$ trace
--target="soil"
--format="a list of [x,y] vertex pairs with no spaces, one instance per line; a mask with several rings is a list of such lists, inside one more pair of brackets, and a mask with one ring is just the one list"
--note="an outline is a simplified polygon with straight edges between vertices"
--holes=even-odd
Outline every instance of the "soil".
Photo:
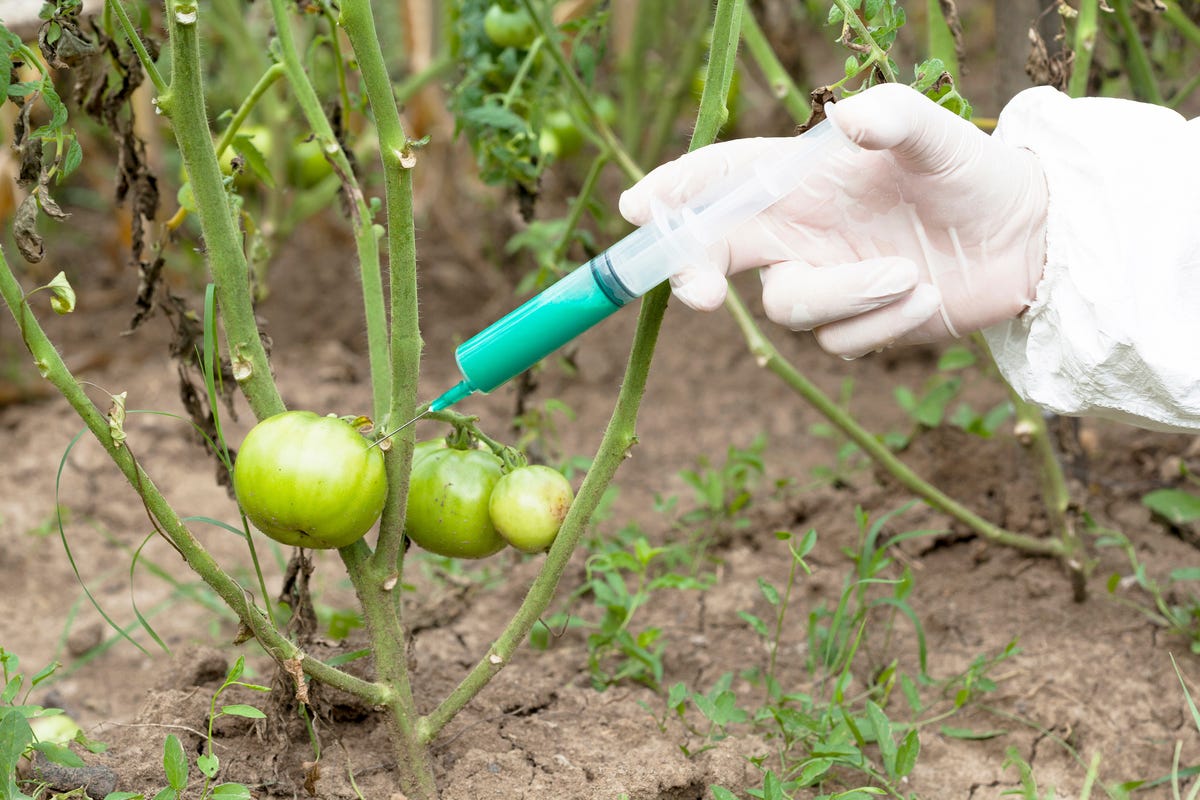
[[[921,757],[900,790],[924,798],[996,798],[1022,786],[1010,752],[1031,765],[1041,793],[1081,797],[1093,762],[1101,785],[1168,777],[1177,742],[1185,765],[1200,762],[1200,739],[1170,659],[1197,691],[1200,658],[1141,611],[1152,601],[1127,580],[1106,592],[1107,576],[1131,574],[1130,561],[1114,548],[1098,549],[1087,601],[1077,602],[1061,564],[988,542],[918,503],[892,480],[854,458],[835,482],[813,473],[836,464],[838,443],[816,433],[823,418],[757,365],[727,314],[702,315],[671,305],[638,425],[639,442],[617,475],[618,496],[595,534],[609,540],[632,523],[657,543],[683,536],[676,522],[695,502],[680,473],[765,437],[765,474],[736,524],[716,538],[701,566],[716,576],[711,588],[668,593],[639,610],[634,628],[660,627],[665,648],[663,683],[707,691],[727,672],[742,707],[755,709],[764,693],[744,672],[767,664],[768,650],[738,612],[769,615],[758,581],[784,586],[791,562],[774,531],[819,532],[782,629],[776,674],[785,691],[828,692],[807,671],[809,615],[837,604],[859,537],[856,506],[874,519],[895,511],[884,532],[934,531],[890,549],[888,577],[913,576],[909,604],[922,623],[930,684],[920,689],[930,716],[951,707],[937,685],[1014,642],[1019,650],[988,673],[995,686],[954,716],[920,729]],[[238,627],[159,539],[150,537],[131,579],[130,550],[153,532],[137,496],[87,437],[69,447],[82,426],[63,401],[44,392],[7,323],[0,342],[9,373],[0,421],[0,579],[5,607],[0,644],[19,656],[28,675],[57,658],[64,668],[31,694],[31,702],[62,707],[109,749],[95,760],[122,790],[153,793],[163,786],[162,743],[173,732],[193,754],[202,744],[210,701],[231,661],[245,653],[253,681],[274,683],[274,667],[254,646],[233,646]],[[745,723],[709,743],[694,708],[687,728],[665,710],[664,694],[629,681],[600,692],[591,685],[586,630],[568,629],[543,652],[526,647],[438,738],[431,751],[439,784],[447,800],[551,797],[668,800],[708,797],[711,784],[744,794],[763,780],[753,760],[778,746]],[[260,313],[274,343],[273,364],[288,405],[350,414],[370,407],[352,246],[336,224],[319,222],[301,227],[278,255]],[[382,716],[326,691],[319,700],[319,767],[304,726],[278,687],[272,696],[230,694],[270,710],[267,720],[220,719],[214,735],[223,779],[246,783],[258,797],[399,798]],[[1171,569],[1200,563],[1193,533],[1155,520],[1139,500],[1150,489],[1177,485],[1180,462],[1200,471],[1196,440],[1090,420],[1065,430],[1074,493],[1098,526],[1123,531],[1149,576],[1163,581]],[[94,394],[128,391],[128,407],[183,413],[162,315],[127,337],[135,279],[86,238],[58,257],[79,290],[79,313],[42,321]],[[541,560],[507,552],[453,573],[431,562],[407,575],[415,691],[422,710],[429,710],[474,664],[520,601]],[[494,231],[457,240],[423,218],[421,248],[425,350],[421,395],[428,398],[454,381],[452,346],[511,305],[512,275],[488,266],[480,241],[504,241]],[[903,458],[916,470],[996,524],[1033,536],[1049,535],[1032,459],[1007,429],[988,441],[945,426],[917,433]],[[599,441],[622,375],[635,314],[614,316],[581,340],[570,371],[557,359],[538,376],[533,403],[556,397],[574,411],[553,445],[560,456],[589,456]],[[850,410],[878,433],[912,429],[893,396],[895,386],[918,388],[933,374],[939,349],[914,347],[844,363],[821,352],[808,336],[771,329],[771,337],[804,374],[832,395],[851,380]],[[130,415],[129,446],[179,513],[232,521],[237,510],[186,424],[169,416]],[[869,615],[847,692],[852,696],[892,663],[911,676],[918,673],[918,643],[909,620],[877,611]],[[135,623],[135,602],[172,654],[131,628],[146,654],[115,636],[84,596],[53,521],[56,502],[66,510],[65,535],[81,580],[118,625]],[[312,587],[319,613],[354,607],[337,555],[318,552]],[[222,564],[253,586],[242,542],[215,527],[195,522],[194,529]],[[464,403],[497,436],[509,436],[514,389]],[[582,551],[563,580],[556,607],[595,620],[591,601],[571,597],[586,575]],[[976,409],[1004,401],[1003,387],[980,376],[965,393]],[[268,585],[278,590],[285,553],[263,548]],[[344,653],[362,645],[360,631],[313,646]],[[237,442],[251,420],[241,402],[226,435]],[[908,720],[908,706],[897,690],[886,705],[894,721]],[[198,287],[176,274],[177,290],[195,299]],[[1137,797],[1170,797],[1167,783],[1137,793]],[[738,284],[753,298],[754,278]]]

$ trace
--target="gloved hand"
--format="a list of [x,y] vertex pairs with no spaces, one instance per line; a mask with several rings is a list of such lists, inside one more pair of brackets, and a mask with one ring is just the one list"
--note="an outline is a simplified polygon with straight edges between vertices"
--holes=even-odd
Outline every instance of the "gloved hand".
[[[1019,315],[1031,302],[1044,265],[1047,192],[1044,176],[1034,153],[1000,142],[906,86],[885,83],[826,108],[832,123],[861,148],[846,151],[814,169],[804,185],[734,232],[726,245],[709,252],[709,263],[691,265],[671,279],[675,294],[693,309],[713,310],[725,300],[727,274],[762,266],[763,302],[769,319],[795,330],[813,330],[824,350],[849,358],[899,342],[919,342],[962,335]],[[773,139],[742,139],[708,146],[657,168],[620,197],[620,212],[633,224],[649,222],[653,201],[676,208],[762,151]]]

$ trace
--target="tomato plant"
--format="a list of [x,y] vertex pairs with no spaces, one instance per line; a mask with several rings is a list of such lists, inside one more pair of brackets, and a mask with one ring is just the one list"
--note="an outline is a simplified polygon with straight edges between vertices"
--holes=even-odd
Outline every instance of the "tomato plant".
[[484,17],[484,31],[489,40],[498,47],[528,48],[537,37],[537,28],[533,21],[525,10],[520,8],[508,10],[499,3],[493,3],[488,9]]
[[505,540],[499,536],[489,514],[489,500],[502,472],[500,459],[492,453],[478,450],[443,449],[429,448],[433,451],[414,459],[406,517],[406,535],[425,550],[444,556],[464,558],[482,558],[496,553],[505,546]]
[[540,465],[532,465],[515,469],[502,477],[494,488],[489,503],[489,513],[498,533],[511,545],[517,549],[530,554],[546,551],[551,546],[566,516],[574,497],[571,485],[561,473],[551,467]]
[[263,420],[248,433],[238,453],[234,471],[235,490],[243,511],[259,530],[283,544],[316,549],[330,549],[348,545],[363,537],[379,518],[388,492],[383,453],[376,449],[346,421],[336,417],[322,417],[311,411],[286,411]]

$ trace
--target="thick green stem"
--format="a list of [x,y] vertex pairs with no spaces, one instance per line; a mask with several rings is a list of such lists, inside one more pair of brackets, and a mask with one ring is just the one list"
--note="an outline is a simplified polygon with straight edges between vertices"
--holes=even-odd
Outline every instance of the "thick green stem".
[[[418,734],[423,742],[431,741],[442,729],[506,664],[552,601],[558,584],[577,543],[609,483],[636,440],[636,420],[670,292],[664,283],[643,298],[627,368],[615,408],[591,467],[543,565],[519,609],[485,655],[452,693],[418,724]],[[726,74],[725,69],[731,69],[737,39],[742,0],[719,0],[715,16],[713,45],[710,54],[710,74]],[[693,150],[710,143],[721,125],[720,110],[710,104],[707,118],[703,117],[698,121],[691,144]],[[631,177],[642,175],[634,165]],[[550,51],[558,50],[557,43],[551,42]],[[565,58],[555,60],[565,69]]]
[[698,114],[689,149],[693,149],[714,141],[728,118],[727,102],[735,66],[743,6],[741,0],[720,3],[715,12],[710,49],[703,90],[700,100]]
[[187,528],[131,454],[129,446],[114,443],[106,416],[95,406],[74,377],[34,316],[5,258],[0,252],[0,291],[40,372],[65,398],[137,492],[162,533],[193,570],[251,630],[265,650],[281,665],[299,663],[303,671],[314,679],[348,692],[373,705],[393,702],[392,693],[385,687],[356,678],[306,655],[273,626],[262,610],[253,602],[251,594],[222,569]]
[[1040,408],[1027,402],[1010,388],[1010,398],[1015,408],[1018,437],[1022,444],[1031,449],[1037,465],[1043,504],[1046,510],[1051,533],[1063,544],[1061,556],[1071,575],[1074,595],[1077,602],[1086,599],[1087,564],[1082,541],[1077,532],[1070,514],[1070,495],[1060,461],[1053,445],[1045,418]]
[[1129,0],[1112,0],[1112,4],[1127,52],[1127,66],[1130,83],[1136,99],[1161,105],[1164,101],[1154,76],[1149,56],[1131,14]]
[[193,192],[204,238],[207,259],[216,289],[219,305],[235,376],[257,418],[262,419],[285,409],[273,380],[264,346],[256,325],[249,284],[248,265],[242,246],[242,239],[229,203],[209,130],[204,100],[198,36],[198,7],[194,0],[174,0],[168,3],[167,23],[171,42],[172,79],[170,89],[159,98],[159,108],[171,121]]
[[1163,14],[1165,20],[1176,28],[1183,37],[1195,47],[1200,47],[1200,28],[1182,9],[1178,0],[1167,0],[1165,10]]
[[778,376],[857,445],[881,467],[903,486],[937,510],[964,524],[988,540],[1035,554],[1058,557],[1065,555],[1064,543],[1058,539],[1044,540],[1005,530],[987,521],[922,479],[848,413],[822,392],[789,363],[763,334],[736,292],[731,287],[726,304],[747,340],[751,352],[761,365]]
[[386,706],[388,723],[399,762],[399,781],[401,788],[411,800],[436,798],[437,792],[425,742],[418,734],[416,728],[418,717],[411,689],[407,665],[406,639],[395,609],[395,596],[402,592],[397,579],[379,568],[388,566],[373,560],[368,546],[361,540],[339,551],[357,593],[370,639],[377,680],[390,689]]
[[331,125],[322,108],[320,100],[308,77],[292,36],[284,0],[270,0],[282,60],[293,94],[315,138],[341,178],[352,206],[352,223],[362,285],[367,334],[369,367],[372,381],[373,413],[376,424],[382,424],[387,416],[391,380],[387,334],[387,320],[377,235],[368,206],[354,176],[347,157],[339,145]]
[[1075,24],[1073,47],[1075,56],[1067,91],[1071,97],[1083,97],[1087,93],[1090,68],[1092,62],[1098,30],[1098,16],[1099,0],[1081,0]]
[[743,14],[741,29],[742,40],[767,81],[773,95],[784,107],[798,124],[805,124],[811,116],[810,104],[806,95],[799,90],[795,79],[779,60],[754,16],[751,9],[746,9]]
[[[390,321],[391,393],[388,412],[383,419],[390,427],[412,418],[416,404],[422,342],[418,322],[416,257],[411,170],[417,159],[402,124],[377,34],[369,0],[344,0],[339,21],[346,31],[359,66],[362,80],[378,132],[383,170],[386,207],[388,258],[390,282]],[[399,433],[387,455],[390,489],[382,520],[375,561],[381,565],[380,571],[389,575],[398,570],[403,551],[403,532],[414,431],[411,427]]]

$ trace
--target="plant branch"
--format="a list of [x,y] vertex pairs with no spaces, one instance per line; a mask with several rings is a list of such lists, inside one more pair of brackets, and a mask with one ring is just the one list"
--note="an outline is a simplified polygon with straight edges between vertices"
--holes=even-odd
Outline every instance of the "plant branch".
[[159,95],[167,93],[169,86],[146,49],[139,35],[120,0],[105,0],[107,8],[115,14],[126,37],[135,51],[143,69],[151,81]]
[[1163,99],[1154,76],[1149,56],[1132,17],[1128,0],[1112,0],[1112,4],[1127,52],[1127,67],[1131,86],[1136,99],[1162,105]]
[[325,684],[344,690],[371,704],[384,704],[392,701],[391,692],[385,687],[359,679],[307,655],[275,628],[247,591],[222,569],[181,520],[126,447],[114,441],[108,420],[93,403],[76,380],[34,316],[6,259],[0,252],[0,293],[13,316],[39,371],[65,398],[139,495],[163,534],[189,565],[254,634],[265,650],[280,664],[298,662],[305,673]]
[[338,141],[305,70],[291,31],[284,0],[271,0],[271,7],[282,60],[294,97],[323,152],[340,178],[352,207],[352,222],[363,290],[364,309],[367,331],[369,367],[372,381],[373,419],[378,426],[386,419],[390,392],[390,375],[386,311],[377,235],[368,206],[355,178],[349,162]]
[[[416,403],[422,342],[418,323],[416,256],[413,210],[412,170],[417,159],[402,124],[377,34],[369,0],[344,0],[340,20],[354,52],[377,128],[383,169],[387,224],[387,243],[390,284],[390,314],[391,395],[387,414],[383,418],[389,429],[400,421],[412,418]],[[381,524],[375,561],[381,565],[379,571],[389,575],[398,570],[403,553],[402,527],[405,514],[414,434],[411,427],[400,433],[387,454],[390,489]]]
[[159,109],[170,118],[193,192],[203,234],[207,260],[215,285],[235,377],[257,418],[262,419],[285,409],[273,380],[266,352],[256,324],[249,288],[248,266],[210,134],[204,100],[197,27],[198,9],[194,0],[172,0],[168,5],[167,21],[171,44],[172,79],[169,91],[159,97]]
[[1083,97],[1087,92],[1090,69],[1093,58],[1098,30],[1098,16],[1099,0],[1080,0],[1072,48],[1075,56],[1067,91],[1072,98]]
[[779,60],[758,23],[751,9],[746,9],[743,13],[741,28],[741,36],[751,56],[767,80],[772,94],[784,107],[798,124],[805,124],[811,116],[811,108],[807,97],[799,90],[796,81]]
[[937,510],[968,526],[972,530],[991,541],[1034,554],[1057,557],[1065,556],[1065,548],[1060,540],[1044,540],[1006,530],[987,521],[922,479],[850,415],[822,392],[785,359],[763,334],[736,292],[731,287],[726,304],[747,340],[749,347],[759,364],[778,376],[865,452],[898,482]]
[[870,59],[879,70],[887,82],[895,82],[896,78],[891,68],[887,54],[874,39],[866,25],[858,15],[857,11],[849,4],[848,0],[834,0],[834,4],[842,11],[845,23],[866,43],[870,51]]

